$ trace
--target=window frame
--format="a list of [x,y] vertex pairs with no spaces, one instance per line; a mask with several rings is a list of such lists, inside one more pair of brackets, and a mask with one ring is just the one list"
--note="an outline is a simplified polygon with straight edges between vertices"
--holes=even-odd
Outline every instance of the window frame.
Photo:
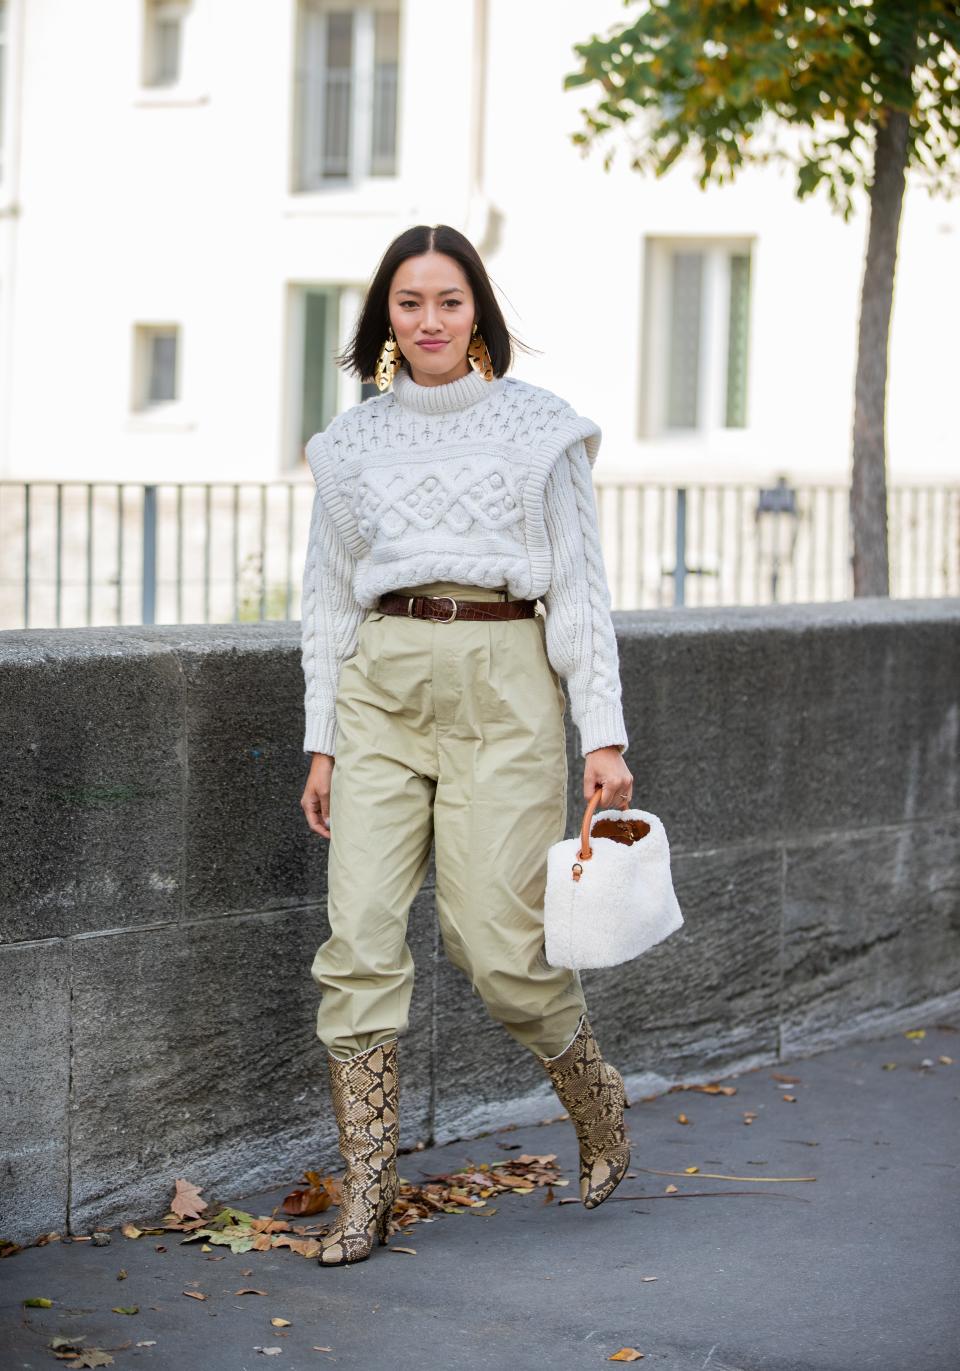
[[[718,434],[744,433],[751,426],[751,374],[754,349],[752,341],[755,292],[753,287],[756,263],[755,239],[745,234],[691,235],[650,235],[645,242],[644,303],[642,326],[642,359],[638,435],[641,439],[673,442],[708,439]],[[668,421],[672,316],[671,288],[674,254],[688,252],[702,255],[702,278],[698,346],[698,375],[695,424],[671,426]],[[727,424],[732,260],[744,256],[748,259],[744,424]]]
[[[366,3],[352,3],[348,0],[297,0],[293,94],[293,135],[290,185],[292,196],[324,195],[395,184],[400,178],[400,122],[402,70],[402,10],[399,0],[370,0]],[[321,163],[324,133],[322,96],[307,95],[307,82],[312,78],[320,86],[320,78],[326,71],[327,16],[331,12],[349,12],[352,17],[348,156],[345,176],[323,176]],[[376,17],[380,12],[397,15],[397,76],[394,126],[394,170],[390,173],[373,173],[373,88],[376,77]]]
[[[140,82],[141,89],[150,92],[170,92],[180,90],[184,83],[184,64],[187,21],[192,7],[191,0],[144,0]],[[155,78],[156,50],[156,24],[167,14],[176,18],[178,29],[177,67],[175,77],[168,81],[160,81]]]
[[[172,417],[183,409],[183,329],[179,321],[138,321],[134,325],[133,364],[130,408],[133,418],[146,419]],[[153,342],[157,337],[172,333],[175,337],[174,394],[171,399],[151,401],[149,397],[152,384]]]

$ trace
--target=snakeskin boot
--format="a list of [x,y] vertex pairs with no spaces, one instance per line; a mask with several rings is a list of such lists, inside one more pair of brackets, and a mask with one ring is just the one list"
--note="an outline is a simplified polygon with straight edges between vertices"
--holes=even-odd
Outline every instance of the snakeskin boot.
[[386,1244],[393,1204],[400,1188],[396,1164],[399,1136],[399,1084],[396,1039],[342,1061],[328,1054],[333,1104],[339,1130],[339,1147],[347,1166],[342,1183],[339,1223],[321,1240],[322,1250],[316,1261],[328,1265],[351,1263],[368,1258],[378,1237],[381,1244]]
[[575,1127],[580,1151],[580,1195],[585,1209],[595,1208],[609,1197],[625,1175],[630,1161],[630,1148],[624,1125],[625,1091],[621,1074],[603,1059],[586,1015],[582,1015],[575,1037],[560,1055],[552,1058],[540,1058]]

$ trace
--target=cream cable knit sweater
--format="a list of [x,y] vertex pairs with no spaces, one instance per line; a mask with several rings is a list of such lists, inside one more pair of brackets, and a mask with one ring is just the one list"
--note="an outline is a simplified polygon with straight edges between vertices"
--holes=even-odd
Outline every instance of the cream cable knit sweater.
[[335,700],[342,663],[356,651],[360,623],[382,593],[441,579],[494,588],[506,585],[515,595],[543,601],[548,659],[566,684],[583,755],[605,745],[627,746],[616,640],[602,554],[591,474],[601,439],[600,429],[553,392],[507,375],[488,383],[476,372],[444,385],[421,386],[400,368],[389,391],[349,408],[307,443],[306,456],[317,483],[303,583],[302,639],[306,716],[305,751],[335,755],[336,727]]

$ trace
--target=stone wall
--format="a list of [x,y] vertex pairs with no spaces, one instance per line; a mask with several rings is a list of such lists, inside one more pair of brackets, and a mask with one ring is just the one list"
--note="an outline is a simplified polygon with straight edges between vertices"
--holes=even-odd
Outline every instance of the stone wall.
[[[298,624],[0,633],[0,752],[5,780],[0,805],[0,985],[4,1028],[0,1053],[0,1236],[17,1239],[161,1213],[179,1175],[226,1199],[297,1179],[303,1168],[339,1165],[309,966],[325,936],[325,842],[307,831],[299,806],[304,770]],[[960,601],[860,601],[841,604],[616,614],[636,804],[660,814],[670,835],[684,928],[635,963],[582,976],[599,1041],[637,1093],[797,1055],[960,1009]],[[560,1111],[541,1067],[488,1017],[466,979],[442,958],[434,920],[432,864],[411,912],[409,938],[417,969],[410,1029],[402,1044],[402,1146],[472,1134],[507,1118],[522,1120]],[[582,766],[570,731],[569,835],[582,819]]]

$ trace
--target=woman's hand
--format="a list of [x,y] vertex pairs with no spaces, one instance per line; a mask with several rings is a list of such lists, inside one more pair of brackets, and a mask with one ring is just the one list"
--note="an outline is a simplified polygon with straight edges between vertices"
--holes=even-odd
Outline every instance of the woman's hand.
[[598,786],[602,787],[599,809],[613,808],[626,809],[630,807],[633,787],[633,777],[624,760],[618,746],[607,746],[592,751],[586,754],[583,791],[585,800],[590,800]]
[[330,836],[330,802],[331,780],[335,759],[330,755],[319,753],[313,753],[310,769],[301,801],[301,807],[311,830],[329,840]]

